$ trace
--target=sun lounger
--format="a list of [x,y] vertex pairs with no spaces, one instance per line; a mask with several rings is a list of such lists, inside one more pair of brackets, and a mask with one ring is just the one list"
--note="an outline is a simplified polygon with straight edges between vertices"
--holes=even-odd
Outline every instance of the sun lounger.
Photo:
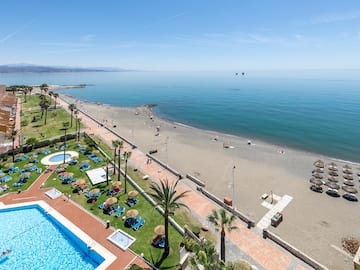
[[19,171],[18,167],[14,167],[12,165],[9,169],[9,173],[15,173]]
[[12,179],[13,178],[9,175],[7,175],[3,177],[0,179],[1,182],[6,182]]
[[105,201],[103,202],[98,205],[99,209],[103,209],[106,203]]
[[118,217],[124,213],[125,209],[124,205],[123,207],[122,205],[117,211],[115,214],[115,217]]
[[132,226],[133,230],[137,230],[142,226],[145,224],[145,220],[142,218],[141,218]]
[[14,183],[13,186],[15,187],[19,187],[23,185],[23,183],[19,182],[21,183],[18,182],[16,183]]
[[130,198],[128,200],[127,198],[126,204],[131,207],[138,203],[140,201],[138,199]]
[[74,159],[75,160],[70,160],[69,163],[69,165],[75,165],[79,162],[78,161]]
[[110,215],[111,215],[119,209],[119,205],[115,205],[115,207],[111,209],[108,213]]

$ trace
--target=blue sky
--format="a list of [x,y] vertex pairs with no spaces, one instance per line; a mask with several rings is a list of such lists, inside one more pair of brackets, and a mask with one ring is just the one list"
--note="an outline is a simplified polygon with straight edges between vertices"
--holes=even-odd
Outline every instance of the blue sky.
[[299,1],[283,0],[166,0],[108,0],[104,1],[82,0],[71,1],[61,0],[1,0],[0,33],[0,64],[27,63],[34,64],[91,67],[115,67],[148,70],[241,70],[264,69],[347,69],[360,68],[360,0],[303,0]]

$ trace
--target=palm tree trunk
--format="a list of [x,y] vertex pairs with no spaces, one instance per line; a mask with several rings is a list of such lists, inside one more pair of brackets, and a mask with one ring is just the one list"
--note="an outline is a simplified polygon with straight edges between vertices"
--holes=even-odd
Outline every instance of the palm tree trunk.
[[63,160],[63,164],[65,164],[66,150],[66,128],[65,128],[64,143],[64,149]]
[[221,259],[224,263],[225,261],[225,231],[226,230],[222,229],[221,234]]
[[48,124],[47,123],[47,108],[45,111],[45,116],[44,125]]
[[124,181],[125,185],[125,195],[127,192],[127,167],[128,159],[126,159],[125,162],[125,183]]
[[165,246],[164,250],[163,257],[164,258],[168,257],[169,253],[170,253],[169,240],[168,225],[169,227],[168,213],[165,209],[164,215],[164,219],[165,235]]
[[[119,146],[118,153],[118,181],[120,181],[120,173],[121,175],[120,166],[121,157],[120,152],[121,152],[121,148]],[[126,190],[126,187],[125,188]]]
[[115,176],[116,172],[116,167],[115,169],[116,165],[115,167],[116,157],[116,146],[114,149],[114,164],[113,173]]
[[15,154],[14,149],[15,147],[14,146],[15,138],[13,135],[12,142],[12,160],[14,164]]
[[70,126],[72,129],[73,119],[73,111],[71,111],[71,119]]

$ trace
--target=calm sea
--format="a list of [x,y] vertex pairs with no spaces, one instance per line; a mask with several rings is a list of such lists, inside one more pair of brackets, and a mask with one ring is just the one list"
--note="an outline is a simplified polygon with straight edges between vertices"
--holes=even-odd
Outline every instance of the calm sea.
[[360,79],[360,71],[267,72],[250,72],[243,75],[231,71],[218,73],[214,72],[174,73],[142,72],[86,73],[0,74],[0,84],[59,84],[63,85],[87,83],[91,85],[84,89],[68,89],[63,92],[88,101],[120,106],[134,106],[152,103],[158,104],[155,110],[162,118],[205,129],[217,131],[265,141],[275,144],[291,147],[346,160],[360,162]]

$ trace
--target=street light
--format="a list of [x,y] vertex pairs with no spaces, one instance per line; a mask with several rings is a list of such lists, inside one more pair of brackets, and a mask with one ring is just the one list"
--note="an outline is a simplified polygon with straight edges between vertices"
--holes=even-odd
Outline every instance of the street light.
[[233,196],[232,200],[233,198],[233,209],[235,212],[235,179],[234,181],[235,175],[235,168],[236,170],[235,164],[232,169],[232,189],[233,193],[232,198]]

